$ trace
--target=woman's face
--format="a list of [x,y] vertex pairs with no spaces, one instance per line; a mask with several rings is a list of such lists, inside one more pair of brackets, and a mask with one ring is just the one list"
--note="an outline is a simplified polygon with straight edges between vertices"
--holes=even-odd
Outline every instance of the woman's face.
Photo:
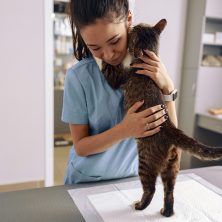
[[93,56],[94,56],[104,61],[109,64],[113,65],[117,65],[121,63],[126,55],[127,49],[127,28],[131,23],[131,16],[127,21],[116,23],[112,23],[107,21],[103,19],[98,19],[95,24],[89,25],[81,29],[80,33],[85,43],[91,52]]

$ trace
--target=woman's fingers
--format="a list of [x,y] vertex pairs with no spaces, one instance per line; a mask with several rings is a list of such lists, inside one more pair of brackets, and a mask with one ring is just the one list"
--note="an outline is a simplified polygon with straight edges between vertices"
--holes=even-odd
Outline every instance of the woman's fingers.
[[[140,137],[144,137],[151,136],[159,132],[160,131],[162,126],[161,125],[168,119],[168,115],[166,114],[164,114],[164,115],[160,117],[160,118],[155,121],[150,123],[148,121],[145,125],[145,129],[142,136]],[[150,118],[149,116],[148,118]]]
[[144,110],[138,113],[139,116],[144,117],[144,118],[153,114],[159,111],[164,109],[165,106],[162,104],[158,105],[157,105]]
[[[174,88],[174,85],[164,65],[161,61],[160,57],[153,52],[148,50],[143,50],[143,55],[139,56],[138,59],[139,57],[142,61],[142,63],[139,64],[132,64],[131,67],[140,68],[140,70],[137,70],[135,73],[144,75],[150,77],[157,85],[163,92],[167,92]],[[142,65],[143,62],[146,65]]]
[[[139,57],[143,62],[150,65],[154,67],[158,67],[159,63],[158,65],[158,62],[150,58],[145,55],[144,55],[140,57]],[[137,66],[137,63],[133,63],[131,66],[131,67],[135,67],[136,64]]]
[[144,101],[143,99],[142,101],[140,101],[136,102],[133,106],[129,108],[128,113],[131,114],[129,113],[134,113],[143,105]]
[[[163,106],[159,105],[150,108],[143,111],[142,111],[144,115],[151,111],[153,112],[152,114],[145,118],[144,119],[144,123],[145,125],[143,135],[140,137],[144,137],[151,136],[157,133],[161,130],[161,126],[168,118],[167,111],[161,107]],[[157,109],[162,108],[161,110],[159,110]],[[157,112],[154,111],[158,110]],[[145,111],[147,112],[144,112]]]
[[133,64],[132,67],[135,68],[145,69],[153,72],[154,72],[158,71],[156,70],[157,68],[153,66],[146,63],[136,63],[138,64]]
[[141,137],[141,138],[151,136],[157,133],[161,130],[161,126],[158,127],[151,130],[145,131]]
[[140,63],[136,64],[136,63],[131,65],[131,67],[135,68],[139,68],[141,70],[138,70],[134,73],[141,74],[151,77],[153,79],[155,79],[157,74],[160,72],[160,59],[159,57],[154,54],[156,53],[146,50],[144,50],[145,55],[144,53],[143,55],[139,57],[143,62],[144,63]]
[[157,72],[152,72],[144,69],[142,70],[138,70],[134,73],[141,74],[142,74],[149,77],[154,80],[156,78],[157,74]]
[[[164,109],[163,109],[159,111],[154,114],[153,114],[149,116],[144,119],[144,122],[147,123],[152,124],[150,123],[154,122],[162,117],[167,114],[167,111]],[[152,128],[154,128],[153,126]]]
[[153,129],[160,126],[168,119],[168,115],[165,113],[166,114],[161,113],[164,114],[158,119],[156,119],[152,122],[151,123],[149,118],[151,117],[149,117],[147,118],[147,122],[145,123],[146,125],[146,130],[148,130]]
[[149,57],[155,61],[159,62],[160,60],[160,59],[153,51],[145,50],[144,49],[145,54]]

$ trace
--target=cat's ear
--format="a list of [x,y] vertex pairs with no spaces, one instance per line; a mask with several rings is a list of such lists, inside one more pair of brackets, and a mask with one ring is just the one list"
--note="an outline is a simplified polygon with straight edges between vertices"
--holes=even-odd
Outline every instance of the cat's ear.
[[159,34],[163,31],[167,23],[167,20],[165,19],[161,19],[154,27],[154,28],[157,32]]

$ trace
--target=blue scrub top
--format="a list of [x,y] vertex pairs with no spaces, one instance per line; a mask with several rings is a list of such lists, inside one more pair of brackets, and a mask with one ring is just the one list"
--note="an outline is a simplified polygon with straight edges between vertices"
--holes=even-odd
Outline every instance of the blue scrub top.
[[[123,92],[119,89],[115,90],[109,86],[93,57],[82,60],[68,70],[66,76],[63,102],[62,121],[71,124],[88,124],[90,130],[89,135],[95,135],[103,132],[113,127],[121,121],[124,115],[123,106]],[[84,157],[78,156],[75,152],[74,147],[71,147],[65,180],[65,184],[73,184],[77,183],[104,180],[134,176],[138,174],[138,166],[137,145],[134,138],[128,138],[112,146],[105,152]]]

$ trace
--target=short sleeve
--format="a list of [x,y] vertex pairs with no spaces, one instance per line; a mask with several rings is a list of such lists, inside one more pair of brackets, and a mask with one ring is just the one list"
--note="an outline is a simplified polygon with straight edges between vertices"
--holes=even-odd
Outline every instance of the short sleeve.
[[88,115],[87,110],[86,99],[83,87],[80,82],[78,78],[78,77],[73,69],[69,69],[67,72],[65,80],[64,89],[63,102],[62,117],[62,121],[66,123],[75,124],[88,124]]

